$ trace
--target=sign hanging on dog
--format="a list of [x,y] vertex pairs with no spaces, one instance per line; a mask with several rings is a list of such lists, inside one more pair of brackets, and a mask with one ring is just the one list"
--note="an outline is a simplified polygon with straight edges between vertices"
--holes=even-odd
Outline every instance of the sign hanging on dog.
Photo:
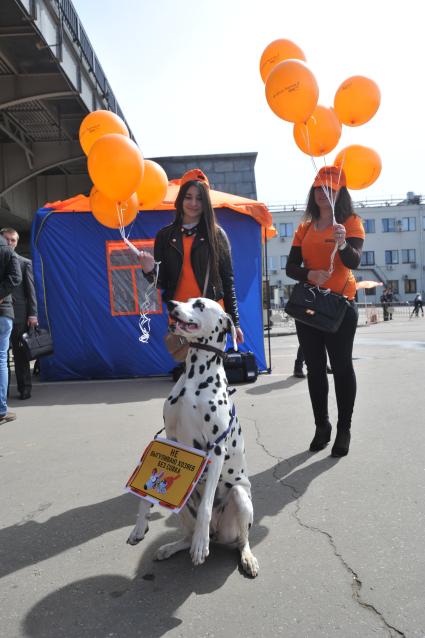
[[208,456],[206,452],[183,445],[166,439],[156,438],[148,446],[145,450],[138,465],[130,477],[126,485],[127,490],[155,504],[159,504],[178,512],[182,509],[200,478],[208,460]]

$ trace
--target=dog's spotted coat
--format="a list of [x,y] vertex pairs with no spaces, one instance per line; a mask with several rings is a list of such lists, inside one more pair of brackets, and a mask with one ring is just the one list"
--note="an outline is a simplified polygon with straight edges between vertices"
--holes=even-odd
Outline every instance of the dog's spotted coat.
[[[258,574],[258,564],[249,547],[248,532],[253,520],[253,512],[242,430],[234,411],[233,402],[229,395],[227,379],[220,354],[191,347],[186,360],[186,373],[179,378],[164,406],[164,420],[167,438],[210,453],[211,462],[207,465],[204,473],[180,515],[186,534],[184,540],[164,546],[158,551],[157,558],[165,558],[182,549],[189,547],[194,564],[203,563],[209,552],[209,538],[221,543],[235,545],[240,549],[242,566],[252,577]],[[176,333],[188,337],[191,342],[208,345],[224,350],[227,332],[235,329],[231,320],[216,302],[206,299],[195,299],[185,303],[169,302],[169,311],[176,323]],[[150,505],[141,500],[138,521],[128,541],[133,545],[143,538],[147,528],[147,512]]]

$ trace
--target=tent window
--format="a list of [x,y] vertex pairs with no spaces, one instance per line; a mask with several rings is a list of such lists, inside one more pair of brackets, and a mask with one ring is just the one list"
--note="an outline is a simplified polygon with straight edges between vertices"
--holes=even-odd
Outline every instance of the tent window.
[[[149,284],[142,274],[142,270],[136,255],[128,248],[123,241],[107,241],[106,246],[109,288],[110,292],[111,312],[112,316],[134,315],[140,314],[141,308],[145,301],[145,293]],[[145,311],[150,314],[162,313],[162,307],[159,290],[150,293],[150,307]],[[153,251],[154,240],[132,240],[133,244],[140,250]]]

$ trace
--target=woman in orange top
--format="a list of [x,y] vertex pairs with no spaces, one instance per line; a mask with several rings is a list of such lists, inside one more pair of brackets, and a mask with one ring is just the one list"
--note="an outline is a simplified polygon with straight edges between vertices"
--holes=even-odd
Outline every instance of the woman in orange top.
[[[365,234],[361,219],[355,214],[343,171],[333,166],[322,168],[317,175],[309,194],[304,220],[297,229],[287,262],[286,272],[288,276],[299,281],[327,288],[348,298],[350,304],[340,327],[336,333],[326,333],[297,321],[296,326],[298,338],[306,360],[309,391],[315,420],[316,430],[309,450],[316,451],[323,449],[330,440],[331,432],[328,410],[328,396],[329,388],[326,367],[328,353],[334,379],[338,412],[337,433],[331,454],[336,457],[345,456],[349,451],[351,422],[356,393],[356,379],[352,361],[352,352],[358,317],[358,311],[354,299],[356,292],[355,281],[352,270],[359,266]],[[336,243],[337,248],[331,271],[331,257]]]
[[162,289],[164,302],[172,300],[182,301],[203,296],[217,301],[233,319],[236,329],[238,343],[242,343],[244,339],[239,320],[234,281],[230,244],[225,232],[217,223],[209,194],[209,186],[208,179],[200,169],[193,169],[183,175],[175,204],[176,214],[173,223],[161,229],[155,238],[154,257],[148,252],[142,252],[140,259],[143,271],[148,279],[153,280],[154,262],[160,262],[158,280],[158,287]]

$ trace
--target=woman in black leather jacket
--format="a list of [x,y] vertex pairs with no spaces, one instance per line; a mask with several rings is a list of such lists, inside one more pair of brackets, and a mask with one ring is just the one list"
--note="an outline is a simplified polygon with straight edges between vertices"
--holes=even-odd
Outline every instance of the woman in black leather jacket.
[[161,289],[164,303],[171,300],[187,301],[188,298],[204,296],[220,303],[232,318],[236,328],[238,344],[243,342],[243,333],[240,327],[235,289],[230,245],[226,233],[217,223],[213,207],[210,200],[208,180],[202,171],[195,169],[188,172],[182,177],[180,189],[175,202],[176,215],[173,223],[161,229],[156,236],[153,257],[147,250],[141,253],[140,260],[145,276],[152,281],[154,277],[154,262],[160,262],[157,286]]

